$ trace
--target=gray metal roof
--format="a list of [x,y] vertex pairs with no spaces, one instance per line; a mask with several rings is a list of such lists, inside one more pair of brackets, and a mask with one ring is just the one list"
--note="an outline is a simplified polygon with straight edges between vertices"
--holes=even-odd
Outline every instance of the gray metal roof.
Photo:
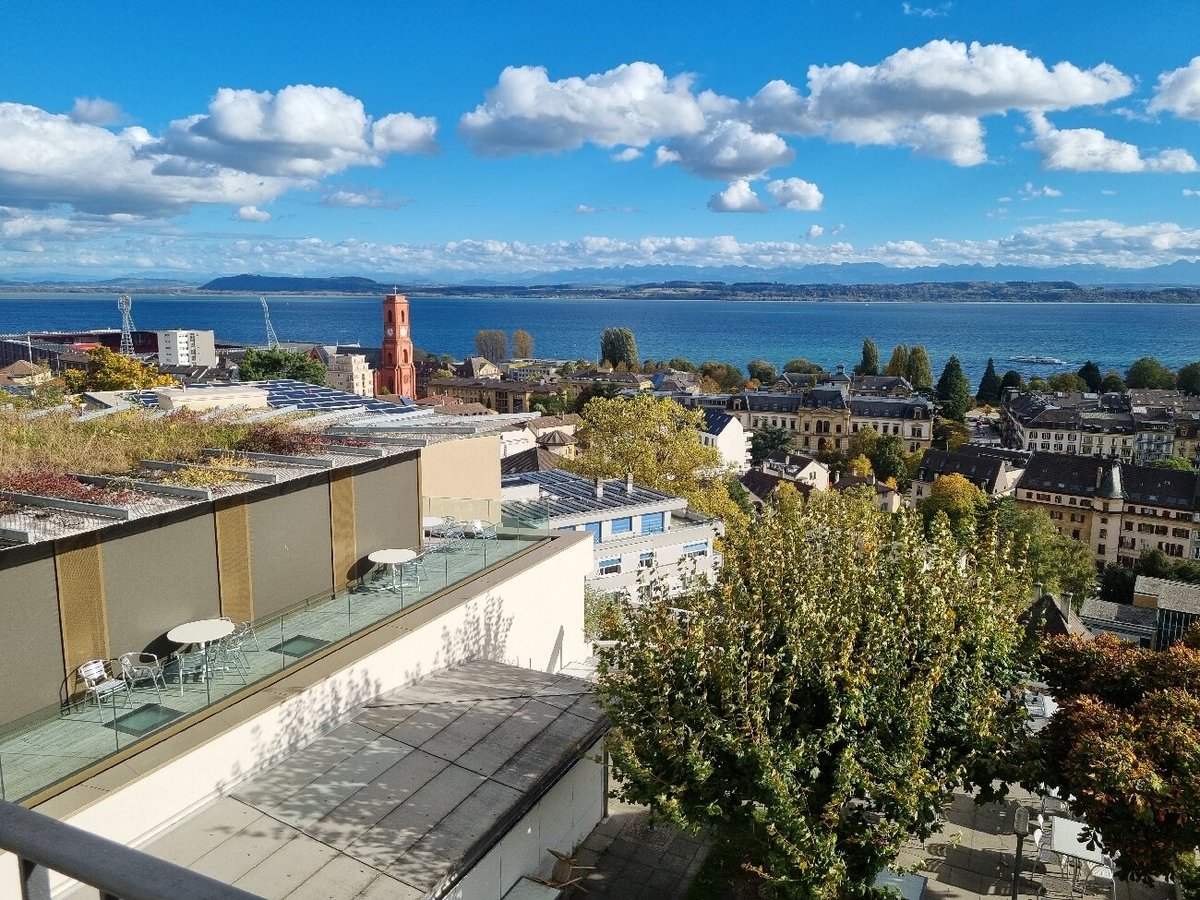
[[536,471],[503,478],[504,487],[514,487],[524,484],[537,485],[543,493],[535,505],[541,510],[547,510],[551,520],[572,518],[600,513],[613,513],[640,507],[656,507],[666,510],[686,507],[686,500],[634,484],[627,492],[625,479],[602,480],[602,496],[598,497],[594,482],[587,478],[560,470]]

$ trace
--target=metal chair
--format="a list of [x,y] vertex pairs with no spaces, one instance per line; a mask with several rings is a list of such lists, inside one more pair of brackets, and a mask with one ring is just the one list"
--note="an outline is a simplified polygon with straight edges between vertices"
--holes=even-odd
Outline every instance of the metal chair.
[[1037,862],[1047,867],[1047,872],[1050,864],[1057,866],[1060,872],[1066,874],[1063,860],[1059,854],[1050,849],[1050,835],[1041,828],[1034,830],[1033,839],[1038,852]]
[[242,644],[243,648],[247,641],[252,641],[254,651],[262,650],[252,622],[248,621],[241,622],[237,622],[226,616],[222,616],[221,620],[231,622],[234,626],[234,630],[232,634],[243,638]]
[[1089,885],[1095,881],[1106,888],[1106,893],[1110,893],[1115,898],[1115,866],[1112,858],[1104,854],[1102,864],[1091,868],[1088,872],[1086,881]]
[[238,676],[244,684],[248,683],[246,676],[250,668],[248,658],[243,647],[244,637],[236,632],[222,638],[210,647],[210,670],[218,675],[232,673]]
[[194,651],[176,651],[165,669],[165,674],[173,676],[177,678],[180,690],[180,697],[184,697],[184,686],[186,679],[191,678],[194,683],[202,683],[207,679],[209,664],[208,655],[204,649]]
[[163,662],[155,654],[146,652],[131,652],[120,655],[119,659],[123,676],[131,690],[136,689],[139,682],[150,681],[155,690],[160,704],[162,699],[161,690],[166,686],[163,668]]
[[113,697],[113,717],[116,721],[116,694],[124,692],[124,705],[128,704],[130,689],[124,678],[116,677],[111,671],[109,661],[102,659],[93,659],[85,662],[77,668],[77,675],[85,687],[85,691],[95,699],[98,710],[103,720],[102,700],[107,697]]
[[463,525],[464,536],[466,537],[484,540],[493,540],[497,539],[497,526],[489,522],[486,522],[480,519],[476,519],[471,522]]

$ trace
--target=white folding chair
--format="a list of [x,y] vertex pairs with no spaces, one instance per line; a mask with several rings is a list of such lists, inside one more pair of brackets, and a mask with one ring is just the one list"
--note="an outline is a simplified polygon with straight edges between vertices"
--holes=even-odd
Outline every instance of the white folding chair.
[[77,675],[84,685],[86,693],[92,696],[103,719],[102,699],[112,697],[114,722],[116,718],[116,695],[123,694],[123,705],[127,705],[130,694],[129,686],[124,678],[117,677],[111,672],[108,660],[94,659],[85,662],[77,668]]
[[166,686],[163,668],[163,663],[154,653],[140,652],[128,652],[119,657],[122,673],[131,690],[136,689],[139,683],[149,682],[153,685],[160,705],[162,698],[161,690]]

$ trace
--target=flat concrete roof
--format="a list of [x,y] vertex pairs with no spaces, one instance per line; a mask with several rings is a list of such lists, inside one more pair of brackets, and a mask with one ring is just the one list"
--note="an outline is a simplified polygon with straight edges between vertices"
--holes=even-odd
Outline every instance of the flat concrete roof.
[[460,878],[609,727],[588,681],[480,660],[436,673],[372,700],[352,718],[154,840],[143,850],[269,898],[420,898]]

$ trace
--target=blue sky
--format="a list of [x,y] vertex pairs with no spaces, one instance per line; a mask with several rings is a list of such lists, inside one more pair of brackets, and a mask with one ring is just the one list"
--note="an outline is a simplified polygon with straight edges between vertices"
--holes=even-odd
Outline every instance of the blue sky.
[[1049,265],[1089,262],[1136,268],[1200,256],[1200,18],[1191,2],[788,2],[738,4],[519,2],[321,4],[297,0],[233,4],[9,2],[0,7],[6,52],[0,56],[0,278],[148,276],[201,278],[244,271],[472,280],[593,266],[665,264],[777,266],[872,261],[898,266],[961,263]]

